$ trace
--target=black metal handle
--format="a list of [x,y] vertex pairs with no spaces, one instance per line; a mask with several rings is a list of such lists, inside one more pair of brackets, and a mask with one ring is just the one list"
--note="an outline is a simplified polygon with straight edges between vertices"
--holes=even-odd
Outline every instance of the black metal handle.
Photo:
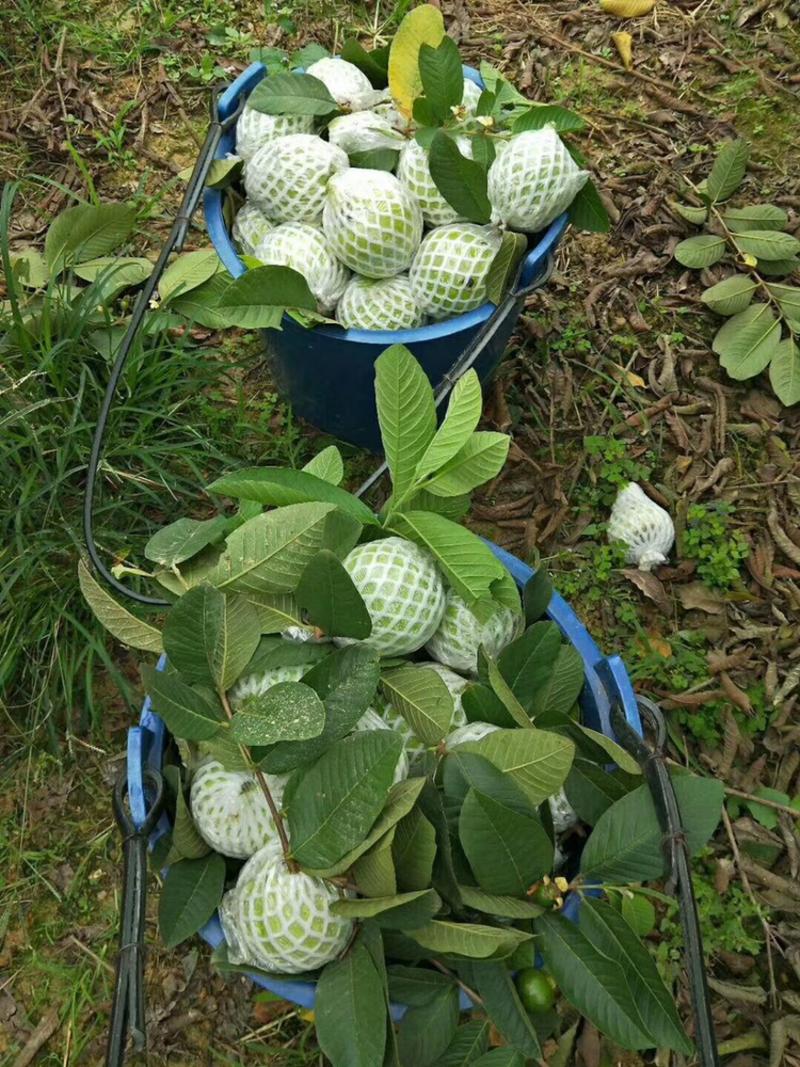
[[238,118],[244,104],[244,97],[240,98],[234,111],[222,121],[218,114],[218,100],[222,89],[216,88],[212,95],[210,126],[193,170],[180,208],[150,276],[140,292],[131,315],[130,321],[116,356],[98,417],[87,470],[83,514],[84,536],[87,549],[93,567],[112,589],[139,603],[153,607],[169,607],[169,601],[139,593],[118,580],[105,565],[96,546],[93,528],[93,513],[97,476],[109,414],[128,358],[162,274],[173,251],[179,251],[185,240],[191,220],[204,190],[206,180],[222,135]]
[[134,1049],[139,1052],[144,1050],[146,1042],[144,995],[144,931],[146,908],[147,866],[147,841],[159,818],[164,802],[164,785],[160,773],[150,767],[142,772],[143,784],[149,785],[152,797],[144,823],[137,828],[125,804],[128,788],[127,766],[119,775],[113,791],[113,809],[116,821],[123,836],[123,892],[121,906],[120,935],[114,993],[106,1056],[106,1067],[119,1067],[125,1061],[127,1038],[130,1032]]
[[647,697],[636,696],[642,718],[655,735],[651,746],[629,725],[619,705],[612,710],[612,724],[618,740],[640,765],[647,780],[664,836],[663,841],[666,858],[669,866],[669,885],[678,898],[696,1034],[695,1039],[701,1067],[720,1067],[705,966],[702,937],[691,875],[690,857],[676,795],[668,769],[665,750],[667,733],[663,716],[658,706]]

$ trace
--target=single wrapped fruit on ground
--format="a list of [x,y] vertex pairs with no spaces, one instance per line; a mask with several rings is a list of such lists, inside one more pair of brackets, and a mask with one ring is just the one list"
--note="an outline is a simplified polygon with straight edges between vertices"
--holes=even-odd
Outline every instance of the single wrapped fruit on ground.
[[371,278],[386,278],[400,273],[408,268],[419,245],[423,224],[420,207],[416,199],[395,176],[385,171],[363,168],[351,168],[334,175],[328,183],[323,212],[323,228],[336,256],[358,274]]
[[[422,647],[438,626],[444,609],[445,595],[441,577],[431,556],[413,543],[398,537],[389,537],[356,546],[345,558],[344,565],[362,597],[372,620],[372,633],[363,643],[375,647],[383,656],[408,654]],[[337,644],[351,644],[351,639],[337,638]]]
[[269,231],[273,229],[273,224],[255,204],[246,201],[238,211],[233,222],[232,235],[243,254],[254,255],[256,247]]
[[355,65],[343,59],[331,57],[324,57],[311,64],[306,70],[306,74],[313,76],[324,84],[336,102],[353,110],[369,105],[376,94],[367,76]]
[[588,179],[588,173],[579,168],[556,132],[551,126],[538,130],[528,131],[512,136],[504,149],[493,162],[488,173],[488,196],[493,209],[493,218],[514,229],[535,233],[551,222],[567,208]]
[[269,140],[253,157],[244,169],[244,183],[247,196],[274,222],[318,222],[323,207],[328,179],[338,171],[349,167],[347,156],[341,149],[312,134],[294,134]]
[[[398,178],[410,191],[418,199],[425,223],[434,227],[448,224],[464,220],[442,195],[431,176],[427,152],[414,138],[404,143],[398,164],[397,173]],[[461,154],[471,158],[472,154],[470,139],[465,136],[455,138]]]
[[619,541],[627,546],[626,562],[635,563],[640,570],[649,571],[666,561],[675,539],[675,526],[668,512],[649,498],[637,483],[630,482],[620,490],[614,502],[607,528],[608,537],[612,541]]
[[322,230],[308,223],[286,222],[271,230],[256,247],[255,255],[262,263],[288,266],[304,276],[323,313],[331,312],[344,291],[351,274],[335,257]]
[[423,324],[425,316],[417,304],[406,275],[398,275],[387,279],[369,279],[356,276],[348,282],[337,308],[337,318],[341,325],[347,329],[380,330],[398,330],[415,328]]
[[[201,765],[194,774],[190,794],[190,807],[195,824],[203,840],[212,848],[226,856],[243,859],[248,858],[269,843],[278,840],[276,827],[266,800],[254,775],[246,771],[227,771],[217,760],[209,760]],[[265,775],[273,800],[280,805],[286,778],[277,776]]]
[[335,117],[328,125],[329,142],[339,147],[349,155],[353,153],[382,149],[395,149],[399,151],[405,142],[402,134],[393,129],[387,117],[375,111],[360,111]]
[[270,115],[257,110],[246,103],[236,125],[236,153],[247,163],[261,147],[271,139],[281,136],[298,133],[312,133],[314,121],[313,116],[297,115]]
[[293,974],[314,970],[338,957],[347,944],[352,932],[352,922],[331,913],[331,905],[344,895],[333,884],[297,871],[289,871],[279,845],[268,845],[250,858],[241,871],[234,889],[225,894],[218,910],[231,962],[251,964],[270,972]]
[[418,303],[426,313],[437,319],[458,315],[481,306],[486,300],[486,283],[489,269],[502,240],[500,233],[492,227],[468,223],[455,223],[432,230],[423,240],[409,271],[410,284]]
[[493,659],[516,637],[524,623],[523,615],[501,605],[485,623],[481,624],[461,597],[452,590],[448,590],[444,615],[437,630],[426,646],[426,650],[433,658],[455,670],[477,673],[478,648],[482,645]]

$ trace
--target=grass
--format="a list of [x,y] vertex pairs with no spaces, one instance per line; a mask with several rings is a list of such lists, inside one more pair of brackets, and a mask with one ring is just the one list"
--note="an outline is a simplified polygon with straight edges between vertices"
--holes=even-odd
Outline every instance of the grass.
[[[54,748],[63,730],[71,736],[97,724],[103,711],[94,696],[93,674],[104,667],[130,702],[136,700],[128,682],[83,605],[77,586],[76,565],[82,544],[81,510],[88,452],[109,369],[108,359],[97,351],[97,289],[90,285],[73,303],[60,303],[53,283],[35,303],[36,315],[24,324],[19,313],[5,313],[7,335],[0,378],[6,460],[0,471],[0,493],[15,506],[2,512],[0,563],[0,686],[11,731],[21,743],[44,734]],[[305,446],[287,414],[271,392],[255,402],[245,397],[241,375],[259,362],[258,346],[236,345],[212,349],[194,340],[184,328],[159,330],[139,342],[132,354],[109,425],[96,518],[98,542],[106,556],[121,559],[140,550],[154,521],[163,521],[181,500],[181,510],[195,502],[199,512],[210,506],[198,489],[223,470],[246,461],[295,464]],[[0,244],[5,256],[14,193],[7,188],[0,213]],[[12,305],[26,299],[5,261]]]
[[[117,915],[121,880],[120,843],[104,784],[119,765],[104,748],[82,744],[65,761],[34,750],[0,773],[0,972],[16,1012],[0,1030],[0,1063],[13,1064],[24,1043],[24,1022],[32,1027],[54,1008],[60,1027],[34,1060],[39,1067],[102,1063],[117,944]],[[157,887],[151,878],[146,929],[148,947],[146,985],[148,1012],[168,1022],[198,1008],[202,1018],[193,1019],[189,1034],[178,1035],[151,1025],[151,1063],[269,1064],[273,1067],[298,1067],[313,1061],[313,1028],[285,1004],[270,1004],[269,995],[253,995],[246,982],[227,982],[214,972],[206,953],[189,942],[170,952],[159,944],[157,930]],[[237,1035],[217,1017],[222,1002],[225,1014],[237,1018]]]

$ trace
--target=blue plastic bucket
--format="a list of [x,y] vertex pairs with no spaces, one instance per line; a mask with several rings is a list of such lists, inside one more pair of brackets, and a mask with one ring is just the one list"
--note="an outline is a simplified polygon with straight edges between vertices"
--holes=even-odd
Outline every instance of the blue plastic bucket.
[[[585,673],[585,683],[580,699],[583,724],[613,738],[610,720],[611,709],[617,705],[621,707],[629,724],[641,735],[642,729],[635,695],[624,664],[619,656],[604,657],[586,629],[564,599],[554,592],[547,614],[548,618],[558,624],[564,636],[582,656]],[[129,801],[134,822],[140,827],[146,818],[147,808],[142,773],[146,767],[161,769],[168,735],[163,720],[152,711],[149,697],[144,700],[139,725],[129,729],[127,751]],[[252,972],[251,980],[280,997],[308,1009],[314,1008],[316,986],[308,982],[271,979]],[[499,547],[490,544],[493,553],[505,565],[520,588],[533,576],[533,570]],[[213,948],[218,947],[225,939],[216,913],[201,930],[199,935]],[[573,920],[577,919],[580,901],[574,893],[564,902],[563,914]],[[151,848],[172,826],[164,814],[150,840]],[[392,1016],[398,1020],[406,1010],[404,1005],[392,1004]],[[473,1006],[462,992],[462,1011]],[[158,669],[163,669],[165,661],[163,656]]]
[[[412,330],[390,331],[345,330],[341,327],[319,326],[309,331],[284,315],[282,330],[262,331],[278,389],[291,403],[294,413],[326,432],[341,439],[376,452],[381,448],[374,397],[374,362],[384,349],[395,342],[407,345],[436,387],[463,350],[492,312],[495,305],[486,302],[482,307],[451,319]],[[223,214],[224,191],[210,189],[205,193],[204,208],[209,236],[223,263],[235,278],[247,270],[236,251]],[[550,256],[568,225],[567,214],[563,214],[535,239],[523,263],[521,285],[528,286],[544,273]],[[523,304],[522,297],[507,311],[494,337],[474,365],[481,380],[486,380],[498,366]],[[247,97],[266,74],[266,66],[257,62],[246,69],[219,98],[218,109],[222,120],[232,114],[242,96]],[[217,151],[217,159],[235,151],[235,128],[225,132]],[[464,75],[480,85],[479,74],[466,66]]]

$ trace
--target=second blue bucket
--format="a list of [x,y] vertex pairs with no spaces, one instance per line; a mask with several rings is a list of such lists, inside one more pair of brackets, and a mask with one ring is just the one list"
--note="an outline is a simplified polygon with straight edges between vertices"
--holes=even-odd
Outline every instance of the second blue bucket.
[[[564,637],[581,656],[585,675],[585,683],[580,698],[582,724],[613,738],[611,711],[614,706],[620,706],[628,723],[641,735],[642,729],[636,698],[623,661],[619,656],[603,656],[589,633],[563,598],[554,592],[547,610],[547,618],[558,625]],[[144,772],[148,767],[161,771],[168,737],[164,721],[151,709],[149,696],[145,701],[138,725],[129,729],[127,755],[129,801],[134,822],[138,828],[144,823],[147,812]],[[315,985],[309,981],[284,979],[250,971],[253,981],[276,995],[311,1010],[315,1003]],[[493,553],[508,570],[521,591],[534,573],[532,569],[499,547],[487,542]],[[215,949],[223,943],[224,936],[219,917],[216,913],[199,932],[202,938]],[[579,895],[569,894],[562,913],[571,920],[579,919]],[[151,848],[161,836],[172,829],[167,814],[163,814],[150,840]],[[398,1020],[406,1009],[405,1005],[392,1004],[392,1017]],[[470,1000],[462,992],[461,1007],[465,1011],[472,1006]],[[163,656],[158,669],[164,669],[165,660]]]
[[[332,326],[321,326],[308,330],[284,315],[282,329],[262,331],[278,389],[291,403],[294,413],[322,430],[348,442],[376,452],[381,450],[374,396],[374,362],[388,346],[400,342],[410,349],[436,387],[495,307],[488,302],[477,309],[448,320],[411,330],[393,331],[346,330]],[[236,251],[224,217],[224,191],[210,189],[205,193],[204,208],[209,234],[222,262],[235,278],[247,270]],[[565,213],[534,239],[522,266],[521,285],[527,286],[544,273],[550,256],[568,225]],[[493,338],[474,365],[482,382],[489,378],[499,363],[522,307],[522,298],[508,311]],[[219,117],[224,120],[267,74],[264,64],[256,63],[247,68],[219,98]],[[235,151],[235,128],[224,134],[216,154],[220,159]],[[478,72],[465,66],[465,76],[481,85]]]

